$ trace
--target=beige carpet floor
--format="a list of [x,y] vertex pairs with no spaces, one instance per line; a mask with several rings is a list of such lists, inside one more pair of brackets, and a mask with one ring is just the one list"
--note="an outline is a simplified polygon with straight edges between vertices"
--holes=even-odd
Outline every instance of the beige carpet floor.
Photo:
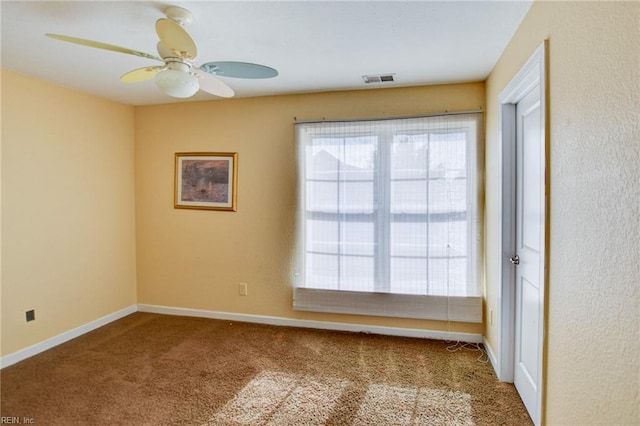
[[0,371],[1,402],[0,415],[31,419],[38,425],[365,425],[527,425],[532,424],[512,384],[498,382],[490,364],[478,362],[479,352],[467,349],[451,352],[446,348],[451,344],[439,341],[280,327],[197,318],[136,313]]

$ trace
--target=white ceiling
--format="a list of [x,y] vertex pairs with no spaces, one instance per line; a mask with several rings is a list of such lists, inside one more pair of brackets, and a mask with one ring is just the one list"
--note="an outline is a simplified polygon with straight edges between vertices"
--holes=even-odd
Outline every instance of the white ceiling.
[[[1,1],[1,43],[2,67],[68,87],[130,105],[144,105],[183,101],[161,94],[152,80],[131,84],[120,83],[119,77],[127,71],[158,63],[144,58],[62,42],[45,37],[44,33],[56,33],[108,43],[156,55],[155,20],[164,17],[163,10],[171,4],[186,8],[194,14],[194,21],[185,28],[197,43],[199,54],[196,65],[212,61],[236,61],[258,63],[276,68],[281,75],[265,80],[222,78],[241,97],[278,94],[479,81],[486,78],[530,7],[532,1],[277,1],[174,1],[170,2],[124,1],[97,2],[93,1]],[[361,75],[394,73],[396,82],[364,84]],[[201,92],[189,100],[220,99],[214,96]]]

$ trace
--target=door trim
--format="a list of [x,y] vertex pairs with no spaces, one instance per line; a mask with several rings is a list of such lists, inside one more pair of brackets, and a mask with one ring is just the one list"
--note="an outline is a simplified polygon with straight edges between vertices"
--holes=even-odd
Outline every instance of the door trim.
[[500,381],[513,382],[514,378],[515,328],[515,271],[509,259],[515,252],[516,240],[516,117],[516,104],[538,84],[540,92],[541,114],[541,133],[544,137],[544,153],[541,166],[544,170],[545,182],[544,186],[545,202],[544,211],[543,260],[544,270],[541,274],[542,282],[539,333],[542,337],[538,382],[540,385],[537,397],[539,410],[536,417],[543,423],[544,408],[542,403],[545,390],[546,316],[546,308],[548,249],[548,210],[549,178],[547,172],[549,137],[546,124],[548,120],[547,95],[547,66],[548,42],[546,39],[536,50],[498,96],[498,124],[500,151],[499,157],[501,176],[501,204],[500,217],[501,225],[498,241],[499,267],[498,316],[498,349],[496,354],[496,372]]

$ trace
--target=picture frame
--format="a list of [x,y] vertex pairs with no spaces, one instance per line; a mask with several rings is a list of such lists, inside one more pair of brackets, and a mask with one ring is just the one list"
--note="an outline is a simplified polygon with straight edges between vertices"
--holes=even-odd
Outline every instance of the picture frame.
[[204,152],[184,152],[175,154],[174,208],[181,209],[195,209],[229,211],[236,211],[237,197],[237,179],[238,153]]

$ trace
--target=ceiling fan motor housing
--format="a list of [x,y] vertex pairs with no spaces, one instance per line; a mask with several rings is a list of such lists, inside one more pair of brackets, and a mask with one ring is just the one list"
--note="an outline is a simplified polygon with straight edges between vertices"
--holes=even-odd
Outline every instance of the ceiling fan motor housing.
[[190,24],[193,20],[193,14],[189,11],[183,8],[176,6],[170,6],[165,9],[165,15],[170,19],[178,23],[183,26]]

